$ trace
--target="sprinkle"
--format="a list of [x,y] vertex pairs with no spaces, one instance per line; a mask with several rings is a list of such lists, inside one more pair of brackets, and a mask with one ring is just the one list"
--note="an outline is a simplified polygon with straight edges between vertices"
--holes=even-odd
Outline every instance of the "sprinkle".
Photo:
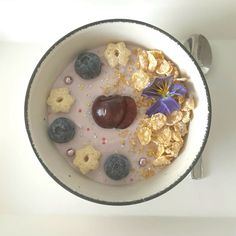
[[143,157],[139,159],[139,165],[142,167],[146,165],[147,163],[147,161],[145,157]]
[[90,131],[90,128],[85,129],[88,131]]
[[107,143],[107,139],[106,138],[102,138],[102,144],[106,144]]
[[78,112],[82,112],[82,109],[78,109]]
[[75,150],[73,148],[69,148],[66,152],[66,155],[69,157],[73,157],[75,154]]
[[68,85],[72,84],[73,80],[74,79],[70,76],[65,76],[64,79],[64,83]]

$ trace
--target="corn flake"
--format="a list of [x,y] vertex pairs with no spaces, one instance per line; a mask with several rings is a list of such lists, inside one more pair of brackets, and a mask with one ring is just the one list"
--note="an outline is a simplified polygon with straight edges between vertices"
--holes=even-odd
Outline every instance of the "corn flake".
[[191,118],[191,111],[184,111],[183,114],[182,122],[186,123],[190,122]]
[[176,131],[172,131],[172,139],[175,141],[183,143],[182,135],[181,134],[179,130],[174,130]]
[[157,67],[156,72],[157,74],[166,75],[170,75],[173,69],[172,65],[167,61],[165,60],[163,60],[161,64],[158,66]]
[[139,127],[137,131],[137,135],[139,140],[142,145],[146,145],[150,143],[151,139],[152,132],[150,128],[146,127]]
[[160,158],[158,157],[162,156],[165,151],[164,145],[162,144],[158,144],[157,147],[157,149],[155,153],[154,154],[155,158]]
[[181,122],[176,123],[173,127],[175,131],[180,133],[182,137],[186,135],[188,132],[187,126],[183,121],[179,121]]
[[132,75],[131,82],[134,88],[139,91],[143,90],[148,84],[150,79],[149,80],[149,75],[143,71],[141,70],[140,70],[136,72]]
[[171,164],[171,162],[169,158],[168,159],[168,155],[164,155],[162,156],[161,156],[155,159],[152,163],[154,166],[161,167],[166,166],[170,164]]
[[157,66],[157,60],[154,56],[150,51],[147,51],[148,61],[149,62],[148,67],[148,71],[153,72],[154,72]]
[[150,124],[153,130],[158,130],[160,129],[166,124],[167,118],[164,114],[160,113],[155,113],[157,114],[152,115],[150,119],[149,126]]
[[183,117],[183,113],[180,111],[176,111],[172,112],[169,116],[168,114],[167,120],[167,124],[169,125],[173,125],[180,121],[180,119],[181,121]]
[[181,149],[183,145],[183,143],[179,142],[173,142],[169,147],[165,149],[165,153],[169,155],[169,159],[174,158],[176,158],[178,156],[179,152]]
[[145,70],[143,71],[147,71],[148,67],[148,58],[147,53],[146,51],[139,48],[137,51],[138,53],[138,60],[140,69]]
[[184,111],[190,111],[194,109],[195,105],[195,103],[193,97],[189,97],[191,98],[187,98],[183,104],[182,109]]
[[164,146],[168,146],[169,142],[170,143],[171,138],[172,134],[171,136],[171,131],[169,127],[168,126],[164,126],[163,128],[159,130],[152,134],[152,141],[156,144],[163,144]]

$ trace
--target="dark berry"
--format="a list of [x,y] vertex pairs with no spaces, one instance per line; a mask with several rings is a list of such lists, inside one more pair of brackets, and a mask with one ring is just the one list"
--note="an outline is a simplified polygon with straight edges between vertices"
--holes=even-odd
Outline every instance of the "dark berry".
[[107,128],[115,128],[120,124],[123,119],[125,110],[125,105],[126,107],[125,101],[123,97],[119,95],[113,95],[108,97],[104,96],[100,96],[96,98],[93,104],[92,109],[92,115],[95,121],[100,127]]
[[57,143],[65,143],[73,139],[73,138],[75,134],[75,127],[76,129],[74,122],[66,118],[62,117],[56,119],[49,125],[48,130],[48,135],[51,140]]
[[100,74],[101,70],[101,63],[100,59],[96,54],[89,52],[84,52],[86,53],[81,53],[77,58],[74,65],[75,70],[78,75],[82,78],[87,80],[92,79],[96,77]]
[[135,119],[137,115],[137,107],[135,102],[134,99],[128,96],[124,96],[124,99],[126,104],[126,108],[124,117],[121,123],[119,124],[117,128],[124,129],[131,125]]
[[111,154],[107,159],[104,164],[104,170],[107,176],[114,180],[119,180],[126,177],[129,174],[131,166],[129,160],[124,156],[120,154]]

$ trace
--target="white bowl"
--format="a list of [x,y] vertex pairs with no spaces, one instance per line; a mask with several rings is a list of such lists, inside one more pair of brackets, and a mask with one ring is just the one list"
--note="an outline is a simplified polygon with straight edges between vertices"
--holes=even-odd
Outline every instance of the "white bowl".
[[[113,20],[106,20],[93,23],[83,26],[73,31],[66,35],[53,45],[44,55],[36,67],[29,82],[25,100],[25,121],[26,127],[30,141],[36,155],[43,166],[53,179],[67,190],[80,197],[98,203],[114,205],[123,205],[139,203],[156,197],[166,192],[178,184],[191,170],[202,153],[208,137],[210,127],[211,115],[211,108],[209,91],[204,77],[197,63],[178,40],[169,34],[154,26],[141,22],[123,19],[117,19]],[[60,158],[57,150],[47,137],[46,104],[46,99],[49,93],[51,86],[55,79],[72,60],[77,56],[79,52],[105,44],[114,41],[122,41],[131,42],[147,48],[156,48],[161,50],[172,60],[178,65],[182,73],[190,77],[192,90],[197,101],[197,105],[194,111],[194,117],[190,123],[189,132],[184,149],[176,160],[162,171],[155,176],[143,181],[124,186],[110,186],[97,183],[74,171],[64,158]]]

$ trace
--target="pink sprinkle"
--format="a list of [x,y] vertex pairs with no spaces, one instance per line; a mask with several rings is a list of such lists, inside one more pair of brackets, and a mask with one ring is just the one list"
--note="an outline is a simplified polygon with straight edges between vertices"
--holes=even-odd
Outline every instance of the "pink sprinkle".
[[90,131],[90,128],[87,128],[87,131]]
[[104,138],[103,136],[102,140],[106,140],[105,136]]
[[82,112],[82,109],[79,109],[78,112]]
[[66,152],[67,156],[69,157],[73,157],[75,154],[75,150],[73,148],[69,148]]

